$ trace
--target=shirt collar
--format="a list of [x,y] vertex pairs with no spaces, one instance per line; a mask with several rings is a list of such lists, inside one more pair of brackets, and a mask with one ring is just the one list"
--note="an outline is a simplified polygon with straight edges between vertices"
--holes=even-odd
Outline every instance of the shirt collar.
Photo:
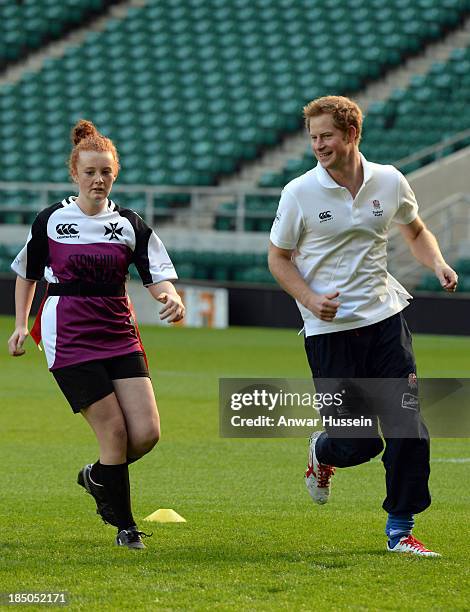
[[[317,161],[316,170],[318,180],[323,187],[328,188],[342,188],[334,180],[329,174],[322,166],[319,161],[318,163]],[[367,160],[362,153],[360,153],[361,161],[363,169],[364,175],[364,184],[369,181],[372,176],[372,172],[371,165]]]

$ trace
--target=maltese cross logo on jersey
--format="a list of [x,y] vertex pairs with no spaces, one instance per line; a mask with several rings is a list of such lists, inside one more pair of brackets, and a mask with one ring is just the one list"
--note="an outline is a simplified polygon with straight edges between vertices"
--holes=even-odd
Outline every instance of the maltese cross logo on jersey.
[[106,226],[107,225],[104,226],[105,232],[104,236],[106,236],[110,234],[109,240],[110,240],[114,239],[119,240],[119,236],[123,237],[122,236],[123,227],[117,228],[118,223],[114,223],[109,223],[110,227]]

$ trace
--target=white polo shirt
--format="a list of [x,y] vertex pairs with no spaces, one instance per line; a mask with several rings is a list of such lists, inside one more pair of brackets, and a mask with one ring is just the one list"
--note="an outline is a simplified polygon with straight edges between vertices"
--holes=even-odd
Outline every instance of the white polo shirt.
[[341,305],[333,322],[322,321],[297,301],[304,322],[306,336],[359,328],[381,321],[403,310],[412,297],[400,283],[387,272],[387,236],[392,221],[402,224],[409,224],[417,217],[418,208],[415,196],[405,177],[393,166],[368,162],[361,153],[365,180],[354,200],[348,189],[337,184],[319,163],[315,168],[288,183],[283,190],[270,236],[271,243],[282,249],[295,249],[294,262],[301,275],[314,292],[320,295],[338,291]]

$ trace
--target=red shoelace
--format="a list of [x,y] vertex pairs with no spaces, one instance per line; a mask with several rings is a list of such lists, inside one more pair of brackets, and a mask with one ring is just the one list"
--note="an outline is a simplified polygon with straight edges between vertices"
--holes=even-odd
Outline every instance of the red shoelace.
[[402,542],[402,544],[406,544],[410,546],[423,552],[432,552],[423,545],[423,543],[418,540],[412,535],[411,534],[405,538]]
[[308,465],[308,468],[306,472],[306,477],[309,477],[312,473],[317,480],[318,488],[326,488],[329,486],[331,477],[335,474],[335,467],[323,464],[318,464],[318,474],[315,473],[313,469],[313,465]]

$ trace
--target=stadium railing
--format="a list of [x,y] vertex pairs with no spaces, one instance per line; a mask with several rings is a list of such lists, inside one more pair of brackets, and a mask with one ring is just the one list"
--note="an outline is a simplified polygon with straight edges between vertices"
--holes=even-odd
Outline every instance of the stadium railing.
[[[406,174],[425,168],[429,164],[470,146],[470,129],[465,129],[432,145],[422,148],[411,155],[400,158],[390,159],[385,163],[390,163]],[[294,177],[302,174],[313,167],[314,163],[310,145],[306,145],[306,153],[302,159],[290,159],[285,168],[290,172],[273,172],[266,171],[259,182],[259,187],[264,189],[271,188],[281,189],[286,183]],[[266,225],[257,221],[266,218],[265,209],[270,213],[272,220],[277,206],[277,202],[267,199],[263,202],[258,201],[254,206],[250,206],[251,202],[248,202],[248,211],[253,211],[249,216],[251,221],[249,229],[245,226],[245,230],[266,231]],[[221,204],[218,209],[214,229],[229,229],[224,226],[220,228],[218,222],[221,215],[228,216],[231,208],[229,204]],[[375,161],[373,157],[369,157],[370,161]],[[233,222],[230,229],[234,229]],[[232,202],[232,211],[234,210]]]
[[[420,212],[421,217],[429,229],[438,236],[440,247],[447,261],[452,264],[462,257],[470,257],[470,194],[457,193]],[[407,286],[414,287],[418,285],[423,276],[423,265],[411,256],[409,247],[401,238],[398,227],[393,227],[390,233],[388,246],[389,264],[390,272],[399,279],[403,279]]]
[[437,144],[429,146],[399,160],[393,164],[405,174],[421,167],[425,164],[442,158],[449,154],[467,146],[470,144],[470,129],[466,129],[450,137],[446,138]]
[[[272,221],[275,212],[269,210],[252,212],[246,209],[246,201],[250,196],[259,197],[279,198],[281,189],[277,188],[258,188],[248,190],[236,187],[230,188],[188,186],[122,185],[116,184],[113,188],[112,198],[120,205],[120,194],[141,195],[140,206],[131,206],[151,225],[158,221],[171,219],[184,227],[196,229],[206,227],[212,223],[215,212],[208,199],[215,197],[220,200],[230,198],[237,204],[234,210],[227,210],[227,216],[234,220],[234,230],[245,231],[245,218],[261,216]],[[69,183],[2,182],[0,182],[0,188],[4,201],[8,202],[8,193],[24,192],[30,194],[37,193],[37,200],[29,194],[28,198],[35,201],[31,203],[0,204],[0,222],[5,221],[1,218],[8,213],[24,217],[23,221],[16,222],[30,224],[36,213],[53,203],[76,193],[76,185]],[[160,207],[154,203],[161,196],[173,196],[177,197],[183,195],[189,196],[190,202],[188,207],[170,210],[166,207]]]
[[[142,184],[126,185],[117,183],[113,188],[113,198],[124,207],[129,207],[141,214],[148,224],[172,224],[190,229],[211,228],[241,232],[257,230],[268,232],[274,218],[282,186],[249,188],[244,187],[192,186],[150,185]],[[30,224],[37,212],[69,195],[76,193],[76,186],[71,183],[15,182],[0,182],[0,223]],[[415,165],[422,167],[422,160],[435,161],[456,150],[468,145],[470,138],[470,129],[461,132],[434,145],[423,149],[413,155],[397,160],[393,164],[404,172],[415,170]],[[178,198],[189,199],[189,206],[178,207]],[[426,218],[436,207],[429,209],[421,209],[422,216]],[[165,201],[173,198],[176,205],[169,208]],[[221,228],[215,221],[222,217],[226,222]]]
[[[217,232],[192,228],[185,223],[177,232],[173,227],[165,238],[171,256],[177,266],[179,276],[183,279],[207,279],[217,282],[275,283],[267,268],[266,251],[267,238],[263,233]],[[461,264],[458,270],[460,276],[459,291],[470,291],[470,194],[460,194],[454,195],[422,212],[422,217],[428,227],[438,235],[442,250],[447,260],[453,265]],[[441,288],[435,278],[424,274],[422,265],[412,258],[407,244],[402,240],[398,230],[395,226],[391,232],[388,248],[390,271],[409,289],[437,290]],[[0,228],[0,273],[11,274],[10,263],[22,244],[25,228],[6,225]]]

